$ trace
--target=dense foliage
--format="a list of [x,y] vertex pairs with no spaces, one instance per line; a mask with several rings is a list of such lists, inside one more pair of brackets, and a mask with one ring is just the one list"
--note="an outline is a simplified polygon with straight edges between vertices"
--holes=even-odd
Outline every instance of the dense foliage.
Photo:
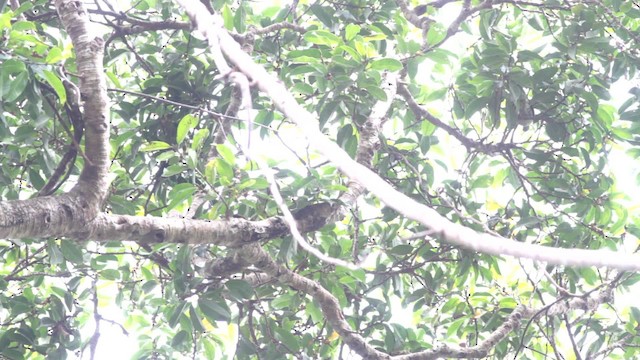
[[[95,328],[109,324],[116,308],[126,315],[120,327],[140,343],[134,359],[225,358],[346,358],[365,353],[336,330],[336,316],[374,348],[391,356],[544,359],[627,359],[640,357],[640,309],[629,305],[629,290],[640,278],[636,273],[596,267],[565,267],[482,254],[446,243],[424,226],[385,206],[373,195],[360,191],[332,163],[308,146],[293,122],[253,86],[251,148],[273,171],[286,205],[294,212],[306,239],[323,253],[361,266],[355,270],[322,261],[300,248],[288,233],[278,230],[239,241],[258,243],[282,268],[311,280],[334,296],[337,315],[327,313],[333,304],[270,272],[264,262],[239,261],[245,248],[216,241],[113,241],[78,235],[0,240],[0,354],[9,359],[63,359],[113,346]],[[640,228],[633,161],[640,155],[640,89],[635,87],[640,61],[640,7],[637,2],[617,0],[468,1],[438,0],[425,7],[398,1],[294,1],[279,5],[248,1],[203,0],[255,61],[274,74],[318,121],[317,126],[353,157],[364,163],[398,190],[461,225],[522,242],[566,248],[636,251]],[[106,214],[179,219],[189,226],[191,218],[230,223],[245,218],[259,235],[258,221],[280,219],[281,212],[257,163],[246,158],[237,143],[246,143],[249,128],[234,103],[239,96],[212,59],[207,41],[196,32],[178,4],[168,0],[143,0],[131,2],[85,2],[97,36],[104,38],[104,63],[110,103],[110,185],[103,209]],[[87,163],[82,109],[72,90],[79,80],[75,51],[51,1],[13,1],[3,6],[0,19],[0,201],[39,199],[71,190]],[[393,100],[381,124],[371,125],[371,109],[388,100]],[[392,99],[382,84],[390,73],[399,80]],[[521,316],[515,310],[519,304],[528,308]]]

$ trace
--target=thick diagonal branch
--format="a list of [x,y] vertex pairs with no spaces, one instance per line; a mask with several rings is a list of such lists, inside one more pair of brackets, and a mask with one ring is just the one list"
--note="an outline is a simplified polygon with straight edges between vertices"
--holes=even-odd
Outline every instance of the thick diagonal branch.
[[522,243],[490,234],[482,233],[453,222],[441,215],[433,209],[417,202],[394,188],[371,170],[353,160],[349,155],[320,131],[317,125],[317,118],[298,103],[282,82],[270,74],[261,66],[255,63],[252,58],[242,51],[241,47],[224,29],[222,19],[218,16],[209,14],[201,3],[193,0],[180,0],[191,17],[198,18],[194,25],[203,32],[216,35],[216,39],[222,51],[237,69],[248,75],[261,90],[271,98],[276,107],[299,126],[313,147],[325,156],[350,178],[357,181],[383,201],[387,205],[406,217],[422,224],[437,237],[451,244],[458,245],[471,250],[493,255],[506,255],[521,258],[527,258],[552,264],[583,267],[592,266],[605,266],[622,270],[640,271],[640,255],[601,250],[567,249]]

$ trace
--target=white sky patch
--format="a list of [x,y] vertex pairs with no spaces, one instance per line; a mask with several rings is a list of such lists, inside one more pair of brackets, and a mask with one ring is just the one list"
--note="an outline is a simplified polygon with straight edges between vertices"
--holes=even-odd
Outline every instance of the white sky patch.
[[[129,359],[139,348],[138,342],[134,336],[124,334],[119,326],[110,322],[102,321],[100,325],[100,331],[101,335],[98,343],[94,360]],[[108,318],[122,324],[125,320],[120,309],[114,306],[111,306],[101,311],[110,316],[116,316],[116,318]],[[90,360],[90,354],[87,347],[82,360]],[[95,322],[91,322],[92,326],[88,328],[95,327]],[[87,332],[84,336],[88,337],[91,334]]]

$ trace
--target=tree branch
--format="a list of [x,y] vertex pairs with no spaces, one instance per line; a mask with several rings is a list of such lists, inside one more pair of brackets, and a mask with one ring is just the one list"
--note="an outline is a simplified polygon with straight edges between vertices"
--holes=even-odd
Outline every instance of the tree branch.
[[395,189],[369,169],[355,161],[336,144],[325,136],[317,127],[317,119],[296,101],[282,82],[270,74],[243,51],[240,46],[226,31],[222,25],[222,19],[218,16],[207,13],[203,5],[194,0],[180,0],[186,10],[195,21],[194,25],[201,31],[215,37],[220,47],[230,61],[241,71],[248,75],[260,89],[270,97],[278,109],[291,119],[300,127],[312,146],[331,161],[348,177],[359,182],[387,205],[406,217],[421,223],[444,241],[472,250],[492,255],[506,255],[521,258],[527,258],[552,264],[581,267],[594,266],[602,266],[623,270],[640,271],[640,255],[604,250],[592,250],[557,248],[518,242],[493,235],[482,233],[452,222],[431,208],[417,202]]
[[318,283],[296,273],[275,262],[264,249],[257,245],[249,245],[238,253],[244,260],[252,264],[263,271],[268,275],[277,280],[282,284],[290,286],[313,297],[318,303],[326,319],[333,328],[341,337],[344,342],[354,351],[366,359],[390,359],[389,355],[377,350],[367,343],[363,337],[354,331],[345,319],[337,299],[329,292]]

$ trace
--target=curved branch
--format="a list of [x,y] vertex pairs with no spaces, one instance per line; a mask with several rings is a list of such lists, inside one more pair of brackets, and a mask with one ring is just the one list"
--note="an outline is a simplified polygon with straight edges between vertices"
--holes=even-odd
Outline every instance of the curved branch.
[[337,298],[318,283],[294,272],[275,262],[264,249],[257,245],[250,245],[245,247],[238,253],[245,261],[250,263],[281,283],[312,296],[318,303],[326,319],[333,328],[341,337],[351,350],[357,353],[366,359],[390,359],[389,355],[377,350],[367,343],[363,337],[354,331],[344,317]]
[[406,101],[410,109],[415,113],[417,117],[423,118],[439,128],[443,129],[447,133],[455,138],[468,149],[475,149],[483,153],[488,154],[501,153],[507,150],[515,148],[516,146],[512,144],[498,143],[500,144],[487,144],[480,142],[478,142],[464,136],[461,132],[447,124],[433,115],[428,111],[418,104],[411,94],[407,86],[403,84],[398,84],[398,92]]
[[198,20],[193,24],[200,30],[216,38],[222,50],[233,64],[253,80],[262,91],[268,95],[279,109],[299,126],[314,148],[329,159],[348,177],[359,182],[387,205],[406,217],[421,223],[435,235],[448,243],[461,246],[468,249],[492,255],[506,255],[521,258],[526,258],[551,264],[581,267],[594,266],[608,267],[623,270],[640,271],[640,255],[602,250],[568,249],[523,243],[497,236],[478,232],[449,220],[430,207],[419,203],[395,189],[371,170],[356,162],[335,143],[325,136],[318,128],[316,118],[296,101],[282,82],[270,74],[261,66],[255,63],[252,58],[242,51],[241,46],[224,30],[222,19],[218,16],[209,14],[201,3],[193,0],[179,0],[191,17]]
[[612,299],[612,293],[615,286],[615,281],[606,286],[600,291],[586,296],[565,301],[560,300],[547,306],[538,309],[534,309],[524,305],[517,306],[498,328],[489,334],[485,339],[475,346],[467,347],[462,347],[443,344],[433,349],[399,356],[392,358],[395,360],[425,360],[445,358],[485,358],[495,346],[512,332],[517,329],[524,319],[528,319],[532,320],[542,314],[550,316],[562,316],[573,310],[579,310],[590,311]]

